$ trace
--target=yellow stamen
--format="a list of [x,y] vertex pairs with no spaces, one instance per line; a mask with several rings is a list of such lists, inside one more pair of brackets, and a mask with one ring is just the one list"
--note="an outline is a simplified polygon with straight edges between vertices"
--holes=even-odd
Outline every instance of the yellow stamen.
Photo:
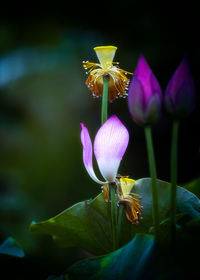
[[119,190],[119,192],[121,196],[120,199],[119,204],[123,204],[125,208],[125,213],[128,220],[132,223],[136,225],[140,224],[139,223],[139,219],[141,218],[142,214],[142,208],[140,200],[135,198],[134,196],[139,196],[139,195],[132,192],[131,191],[135,182],[134,180],[127,178],[123,178],[125,177],[121,178],[120,179],[118,184]]
[[[140,195],[136,194],[132,192],[131,191],[136,181],[127,177],[119,176],[120,177],[117,181],[116,183],[118,187],[117,190],[118,204],[122,204],[124,205],[125,213],[126,217],[132,224],[137,225],[139,224],[139,219],[141,218],[142,214],[142,208],[141,203],[139,199],[134,197],[135,196],[141,198]],[[110,185],[106,184],[101,187],[104,195],[104,198],[106,202],[110,202],[109,186]]]
[[109,192],[109,186],[107,185],[105,185],[101,187],[102,189],[102,193],[103,191],[105,201],[108,202],[110,201]]

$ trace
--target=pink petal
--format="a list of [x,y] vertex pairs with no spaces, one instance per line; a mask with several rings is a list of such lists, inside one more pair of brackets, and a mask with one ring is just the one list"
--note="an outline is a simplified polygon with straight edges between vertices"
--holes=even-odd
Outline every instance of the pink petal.
[[105,182],[99,181],[94,172],[92,158],[92,144],[88,130],[84,125],[84,124],[80,123],[82,124],[80,124],[82,128],[81,135],[81,140],[83,147],[83,161],[86,169],[91,178],[96,182],[100,184],[105,184]]
[[99,168],[103,177],[109,182],[115,181],[120,162],[126,150],[128,144],[129,138],[129,134],[126,128],[116,116],[112,116],[104,123],[98,131],[95,138],[94,145],[94,151]]

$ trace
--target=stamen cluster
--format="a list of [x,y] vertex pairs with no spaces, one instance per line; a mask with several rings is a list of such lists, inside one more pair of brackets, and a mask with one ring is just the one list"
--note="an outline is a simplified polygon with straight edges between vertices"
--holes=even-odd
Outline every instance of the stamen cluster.
[[112,61],[114,54],[116,50],[116,47],[109,46],[107,47],[98,47],[94,48],[96,52],[99,59],[100,63],[95,63],[87,61],[83,61],[83,66],[85,70],[87,70],[86,74],[89,74],[88,78],[86,81],[87,88],[92,92],[92,96],[96,98],[102,97],[103,89],[103,76],[109,76],[109,81],[108,98],[109,102],[113,102],[117,98],[121,97],[125,98],[128,95],[127,92],[130,80],[127,78],[127,74],[133,74],[119,68],[119,62],[114,62]]
[[[136,183],[135,182],[134,180],[125,178],[121,178],[116,180],[116,193],[117,205],[123,204],[125,209],[125,213],[127,220],[131,222],[132,224],[137,225],[139,224],[139,221],[142,217],[142,211],[141,200],[140,202],[141,197],[137,194],[130,192],[125,192],[124,185],[128,185],[129,181]],[[101,186],[104,197],[104,198],[106,202],[110,202],[109,186],[108,184]],[[139,198],[135,198],[136,195]]]

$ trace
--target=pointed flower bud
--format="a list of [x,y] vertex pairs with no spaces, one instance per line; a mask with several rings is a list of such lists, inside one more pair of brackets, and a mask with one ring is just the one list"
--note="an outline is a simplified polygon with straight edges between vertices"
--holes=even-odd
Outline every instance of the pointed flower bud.
[[187,116],[194,110],[195,104],[195,88],[193,78],[190,69],[188,61],[186,57],[184,57],[168,84],[167,88],[166,88],[164,100],[166,109],[168,113],[172,114],[174,117],[179,119]]
[[135,73],[133,77],[129,88],[128,99],[128,105],[130,113],[133,119],[139,124],[143,125],[152,124],[156,122],[159,118],[162,100],[162,92],[159,84],[156,78],[143,55],[141,55],[138,62]]

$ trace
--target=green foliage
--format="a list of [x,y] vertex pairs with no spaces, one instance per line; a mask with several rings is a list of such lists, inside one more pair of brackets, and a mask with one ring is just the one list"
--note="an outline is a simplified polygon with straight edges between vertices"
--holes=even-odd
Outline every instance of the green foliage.
[[[67,276],[69,280],[82,279],[92,280],[105,279],[103,280],[132,279],[140,280],[147,279],[152,280],[185,279],[199,279],[200,275],[199,268],[199,256],[200,242],[199,238],[200,230],[200,218],[193,219],[181,226],[177,225],[176,237],[177,236],[176,256],[171,255],[169,235],[166,240],[166,233],[170,233],[170,222],[168,218],[160,224],[160,231],[161,236],[159,244],[155,244],[154,238],[152,235],[142,234],[136,234],[134,238],[129,243],[117,250],[109,254],[102,256],[83,260],[76,263],[67,269]],[[183,213],[176,215],[176,222],[179,223],[181,218],[185,216]]]
[[87,201],[80,202],[67,209],[55,217],[43,222],[39,223],[32,223],[30,229],[31,233],[44,234],[48,234],[52,235],[57,243],[63,247],[68,247],[73,246],[80,247],[92,253],[96,254],[100,254],[107,253],[111,251],[111,230],[109,205],[104,200],[103,196],[100,194],[93,200],[91,202]]
[[[36,223],[32,223],[30,227],[30,232],[34,234],[44,234],[51,235],[60,246],[65,247],[79,247],[88,251],[96,255],[106,254],[112,251],[112,241],[110,210],[110,204],[105,202],[102,193],[92,200],[80,202],[76,204],[54,217],[42,222]],[[148,233],[152,225],[152,206],[151,183],[151,179],[147,178],[142,178],[144,179],[137,180],[131,191],[142,196],[143,218],[140,222],[139,226],[135,226],[126,220],[125,216],[123,214],[120,238],[120,246],[122,246],[130,241],[136,233]],[[194,194],[178,186],[177,197],[177,214],[184,213],[188,221],[192,219],[200,217],[200,201]],[[165,219],[169,216],[170,202],[170,184],[164,181],[158,180],[159,213],[161,221]]]
[[149,235],[136,235],[132,241],[123,247],[105,256],[90,259],[86,259],[77,263],[73,265],[68,270],[68,277],[70,280],[77,279],[91,279],[95,280],[100,279],[133,279],[133,275],[137,277],[136,279],[140,279],[145,273],[146,279],[149,279],[149,275],[153,272],[147,269],[152,261],[151,259],[154,254],[154,240],[153,236]]
[[24,253],[17,241],[11,237],[8,237],[0,246],[0,254],[8,255],[17,257],[22,258],[24,257]]
[[94,280],[102,279],[107,280],[116,280],[120,279],[127,280],[131,279],[140,280],[146,279],[151,280],[186,279],[199,279],[200,275],[199,268],[199,259],[198,254],[200,247],[199,235],[200,229],[199,219],[194,221],[189,222],[186,227],[177,229],[177,249],[176,256],[172,256],[169,249],[170,247],[163,238],[161,243],[156,245],[152,235],[136,234],[132,241],[131,241],[123,247],[107,255],[83,260],[76,263],[67,269],[67,275],[69,280],[81,279]]

